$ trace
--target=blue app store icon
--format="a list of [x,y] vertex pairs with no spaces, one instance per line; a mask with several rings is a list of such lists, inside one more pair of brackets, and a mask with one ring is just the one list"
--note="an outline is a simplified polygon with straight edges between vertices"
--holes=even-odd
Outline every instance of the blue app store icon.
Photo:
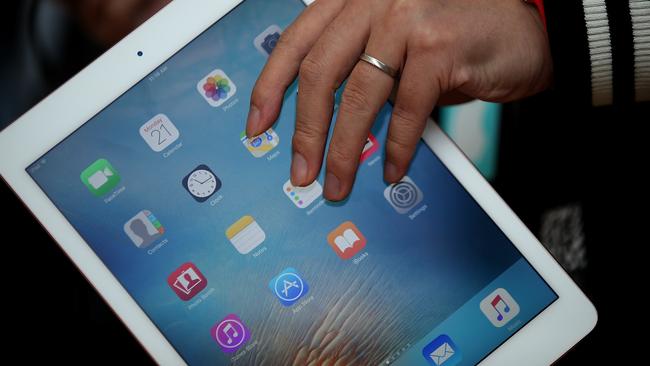
[[288,267],[270,281],[269,286],[274,295],[277,297],[281,304],[287,307],[291,306],[308,293],[309,287],[307,283],[294,268]]
[[462,359],[461,352],[449,336],[443,334],[439,336],[427,345],[422,351],[424,357],[431,366],[454,366],[459,364]]

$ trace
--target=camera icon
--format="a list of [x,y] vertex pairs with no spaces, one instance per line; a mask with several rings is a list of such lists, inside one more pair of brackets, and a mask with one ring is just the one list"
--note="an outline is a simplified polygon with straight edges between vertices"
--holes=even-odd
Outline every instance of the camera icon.
[[261,46],[268,54],[272,54],[271,53],[275,47],[280,37],[280,33],[275,32],[266,36]]
[[277,44],[282,32],[282,30],[279,26],[275,25],[271,25],[261,33],[254,39],[254,44],[257,49],[265,56],[269,56]]

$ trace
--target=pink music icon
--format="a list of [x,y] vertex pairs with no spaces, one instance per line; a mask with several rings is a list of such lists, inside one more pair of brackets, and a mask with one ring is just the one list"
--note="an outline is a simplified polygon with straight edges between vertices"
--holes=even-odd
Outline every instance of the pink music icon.
[[235,352],[245,344],[250,338],[250,332],[238,316],[234,314],[229,314],[222,320],[214,325],[211,329],[211,335],[224,353],[230,353]]
[[502,327],[519,314],[520,308],[518,304],[510,294],[504,288],[498,288],[480,302],[480,309],[491,323],[496,327]]

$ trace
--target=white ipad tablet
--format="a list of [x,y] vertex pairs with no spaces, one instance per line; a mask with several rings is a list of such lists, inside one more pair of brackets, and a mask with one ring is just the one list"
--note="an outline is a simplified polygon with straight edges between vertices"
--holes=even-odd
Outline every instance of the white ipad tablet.
[[177,0],[0,134],[0,171],[5,179],[157,362],[165,364],[304,365],[310,364],[417,365],[527,365],[551,363],[594,328],[597,313],[583,294],[459,151],[436,126],[430,123],[406,179],[394,186],[386,186],[382,179],[383,144],[391,107],[383,108],[365,148],[354,191],[346,202],[334,204],[322,199],[321,178],[308,188],[295,188],[289,183],[290,143],[294,125],[295,87],[286,94],[283,112],[274,128],[250,142],[243,134],[251,88],[280,34],[304,8],[300,0],[253,0],[239,1]]

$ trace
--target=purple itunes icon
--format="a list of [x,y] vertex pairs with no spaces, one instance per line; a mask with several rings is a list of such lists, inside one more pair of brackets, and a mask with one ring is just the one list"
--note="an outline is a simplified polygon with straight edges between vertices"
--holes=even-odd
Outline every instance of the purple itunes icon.
[[244,345],[250,339],[250,333],[249,331],[238,316],[234,314],[229,314],[222,320],[214,325],[211,329],[211,335],[224,353],[231,353],[236,351]]

